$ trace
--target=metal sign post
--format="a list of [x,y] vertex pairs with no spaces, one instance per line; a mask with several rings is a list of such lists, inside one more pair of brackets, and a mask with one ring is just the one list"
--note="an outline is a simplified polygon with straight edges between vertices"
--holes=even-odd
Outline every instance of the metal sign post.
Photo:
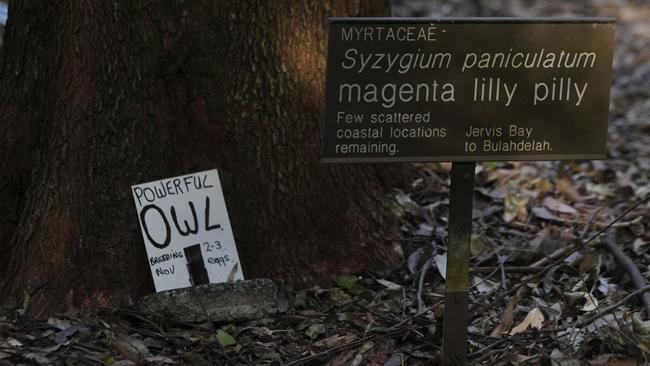
[[469,284],[469,270],[474,178],[475,162],[460,162],[452,164],[450,188],[449,235],[447,258],[443,343],[443,365],[462,365],[466,362],[467,344],[467,331],[469,316],[468,308],[469,302],[468,288]]

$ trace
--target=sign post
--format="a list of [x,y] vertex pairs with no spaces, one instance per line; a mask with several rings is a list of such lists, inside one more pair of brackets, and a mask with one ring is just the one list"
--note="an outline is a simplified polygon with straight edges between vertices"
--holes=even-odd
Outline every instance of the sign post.
[[327,163],[398,162],[452,161],[443,358],[446,364],[462,364],[466,358],[468,314],[469,252],[474,172],[475,161],[605,159],[615,20],[611,18],[460,18],[436,19],[408,18],[333,18],[329,21],[326,90],[325,124],[323,129],[322,160]]
[[474,178],[475,162],[452,163],[450,183],[449,240],[448,245],[445,296],[445,306],[443,330],[443,356],[445,364],[453,365],[457,364],[462,365],[466,361],[467,345],[467,326],[469,319],[469,295],[468,291],[469,285],[469,270]]

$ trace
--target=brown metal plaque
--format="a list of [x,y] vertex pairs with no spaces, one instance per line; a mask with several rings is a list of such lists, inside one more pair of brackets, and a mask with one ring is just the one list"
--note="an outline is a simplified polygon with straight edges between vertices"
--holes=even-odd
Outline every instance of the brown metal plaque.
[[322,147],[323,162],[368,162],[599,159],[605,157],[615,20],[610,18],[474,18],[440,19],[378,18],[331,18],[329,24],[326,93],[326,114]]

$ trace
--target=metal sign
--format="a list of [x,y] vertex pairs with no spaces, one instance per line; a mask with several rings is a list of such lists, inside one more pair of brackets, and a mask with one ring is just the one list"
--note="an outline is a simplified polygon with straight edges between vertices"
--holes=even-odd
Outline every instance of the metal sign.
[[551,19],[483,18],[455,19],[353,18],[331,18],[329,26],[326,93],[326,114],[322,151],[323,162],[466,161],[596,159],[605,158],[614,30],[614,20],[610,18]]
[[132,191],[142,231],[149,263],[156,290],[161,291],[192,286],[210,282],[215,283],[244,279],[233,235],[228,216],[217,170],[210,170],[132,186]]

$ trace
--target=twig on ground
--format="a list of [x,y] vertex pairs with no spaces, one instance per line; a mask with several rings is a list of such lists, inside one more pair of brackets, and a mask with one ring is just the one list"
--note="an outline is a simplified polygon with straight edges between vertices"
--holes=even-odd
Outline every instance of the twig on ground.
[[422,296],[424,284],[424,281],[426,274],[433,263],[435,255],[437,254],[437,249],[434,243],[432,246],[432,252],[429,258],[422,267],[418,283],[417,299],[418,309],[418,313],[422,312],[424,308],[424,304]]
[[[554,252],[547,256],[530,265],[530,267],[534,268],[538,268],[548,264],[551,260],[555,260],[561,256],[567,251],[573,249],[574,245],[568,245],[570,246],[563,247],[556,250]],[[601,208],[594,209],[589,216],[579,237],[580,241],[584,240],[588,233],[589,229],[592,225],[595,218],[598,213],[603,210],[602,206]]]
[[[532,273],[537,272],[538,268],[527,266],[503,266],[503,270],[507,273]],[[479,267],[471,268],[469,273],[476,274],[483,274],[487,273],[490,274],[494,274],[502,268],[499,266],[495,266],[493,267]]]
[[505,263],[508,257],[499,254],[498,259],[501,274],[501,278],[502,286],[503,290],[507,290],[507,281],[506,272],[504,266]]
[[[332,353],[345,349],[351,348],[364,343],[372,340],[379,336],[377,334],[373,334],[351,342],[342,344],[331,348],[321,352],[314,354],[292,361],[288,363],[284,364],[284,366],[292,366],[299,365],[322,358]],[[392,336],[400,334],[406,332],[414,330],[413,328],[402,328],[391,332],[385,333],[385,335]]]
[[530,265],[530,268],[534,271],[538,270],[539,268],[548,264],[551,260],[555,260],[563,255],[567,251],[573,249],[573,245],[563,247],[556,250],[554,252],[547,256]]
[[[510,336],[506,334],[503,338],[493,339],[495,341],[468,355],[470,357],[474,357],[491,352],[487,352],[499,346],[509,347],[512,343],[520,339],[527,339],[531,337],[538,337],[542,334],[546,334],[557,333],[568,330],[570,328],[576,329],[584,327],[590,324],[600,318],[619,308],[637,295],[647,293],[650,289],[650,285],[646,286],[633,292],[632,292],[616,303],[597,311],[597,314],[590,317],[575,321],[573,323],[550,329],[538,330],[529,330]],[[554,338],[569,336],[567,335],[575,334],[567,332]]]
[[[637,289],[641,289],[647,286],[647,282],[645,280],[638,267],[630,257],[626,255],[619,245],[616,244],[615,231],[610,232],[604,241],[607,248],[629,275],[636,288]],[[645,308],[647,317],[650,318],[650,293],[645,292],[641,295]]]
[[422,267],[418,283],[417,299],[418,307],[418,313],[421,313],[423,310],[423,300],[422,296],[424,284],[424,279],[429,268],[431,267],[433,260],[432,258],[429,258]]
[[[585,318],[563,326],[550,329],[538,330],[529,330],[510,336],[506,335],[501,338],[497,338],[492,342],[480,349],[468,355],[470,357],[477,357],[486,353],[492,353],[497,346],[500,346],[505,349],[509,347],[514,342],[521,339],[528,339],[531,337],[538,337],[542,334],[546,334],[557,333],[568,330],[570,328],[576,329],[584,327],[590,324],[596,320],[606,315],[619,308],[636,296],[650,291],[650,285],[648,285],[629,294],[619,301],[600,310],[598,310],[596,314],[588,318]],[[573,334],[568,332],[558,336],[559,337],[564,337]]]
[[406,324],[414,320],[423,316],[429,311],[443,303],[445,301],[438,301],[438,302],[426,308],[421,312],[407,318],[392,326],[388,327],[373,327],[368,330],[369,333],[375,332],[380,333],[390,333],[398,330],[402,328]]
[[589,216],[585,225],[579,237],[580,241],[585,239],[588,233],[589,229],[595,218],[598,213],[603,210],[603,207],[599,207],[592,211],[592,212]]
[[[523,279],[516,285],[498,296],[483,309],[488,310],[501,303],[506,297],[511,295],[523,287],[528,285],[531,281],[543,275],[552,268],[560,264],[572,254],[584,248],[631,212],[640,206],[650,201],[650,196],[636,203],[621,214],[612,221],[609,224],[592,236],[586,241],[569,251],[535,273]],[[471,304],[474,306],[477,304]]]
[[[570,328],[576,328],[583,327],[590,324],[594,321],[606,315],[625,304],[631,299],[636,296],[640,294],[647,293],[650,289],[650,285],[649,285],[630,293],[618,302],[614,304],[608,306],[601,310],[596,314],[590,317],[576,322],[571,324],[562,326],[557,328],[548,330],[548,332],[558,332],[566,330]],[[538,329],[534,332],[540,332]]]
[[[612,227],[617,228],[623,228],[631,226],[637,224],[643,220],[644,216],[640,215],[629,221],[623,222],[619,222],[613,225],[612,226]],[[605,224],[599,223],[596,224],[599,225],[603,225]]]

